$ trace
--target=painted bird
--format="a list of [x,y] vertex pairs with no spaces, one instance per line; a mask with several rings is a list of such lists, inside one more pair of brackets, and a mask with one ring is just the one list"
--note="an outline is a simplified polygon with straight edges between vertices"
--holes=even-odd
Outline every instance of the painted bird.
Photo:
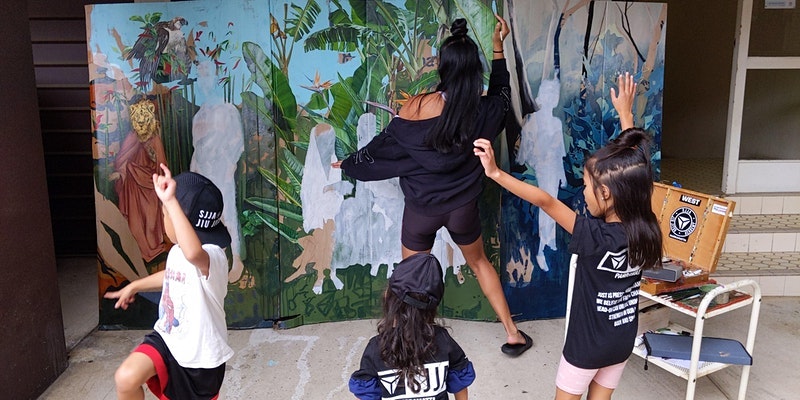
[[150,23],[143,27],[143,31],[125,56],[127,60],[135,59],[139,61],[139,86],[145,87],[149,85],[151,80],[157,83],[161,83],[179,80],[183,84],[189,83],[188,77],[192,62],[190,52],[187,46],[185,35],[180,29],[188,24],[186,19],[177,16],[168,21],[159,21],[154,24]]

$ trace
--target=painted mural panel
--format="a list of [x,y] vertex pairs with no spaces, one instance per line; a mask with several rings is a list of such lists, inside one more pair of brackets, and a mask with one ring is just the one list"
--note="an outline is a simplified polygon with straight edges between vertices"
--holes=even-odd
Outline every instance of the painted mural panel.
[[[507,1],[512,26],[519,91],[518,127],[508,126],[510,147],[508,169],[518,178],[535,184],[581,212],[586,212],[582,192],[582,169],[585,158],[619,133],[618,119],[610,102],[609,89],[615,86],[617,75],[632,72],[638,84],[634,110],[635,124],[644,128],[654,137],[653,162],[657,169],[660,163],[661,120],[667,4],[649,3],[573,1],[537,2]],[[503,193],[501,235],[501,267],[507,280],[504,284],[512,313],[523,319],[564,316],[569,255],[566,251],[570,236],[537,208],[509,193]]]
[[[579,207],[582,158],[614,135],[617,129],[607,93],[617,72],[632,71],[639,78],[641,94],[634,115],[660,140],[665,5],[636,3],[491,1],[487,0],[408,1],[206,1],[87,6],[87,33],[93,99],[95,171],[100,294],[163,268],[169,246],[160,224],[160,207],[147,180],[158,161],[165,161],[174,172],[194,170],[214,180],[225,195],[225,222],[233,238],[226,313],[232,327],[284,326],[376,316],[387,277],[400,259],[400,230],[403,202],[397,179],[358,183],[331,166],[378,135],[409,96],[433,90],[437,82],[436,49],[454,18],[465,17],[486,59],[491,57],[490,37],[494,26],[493,9],[510,17],[515,58],[509,64],[517,83],[516,118],[510,118],[506,136],[496,143],[505,153],[504,165],[518,177],[541,185],[563,200]],[[488,183],[480,203],[486,253],[500,272],[513,314],[525,319],[564,315],[568,235],[540,216],[536,209]],[[440,314],[450,317],[493,321],[494,315],[462,255],[444,230],[440,232],[433,250],[444,268],[447,293]],[[155,321],[157,295],[123,314],[113,310],[113,303],[101,303],[102,326],[145,327]]]
[[[298,68],[288,67],[289,85],[299,110],[291,137],[279,143],[279,175],[273,185],[286,185],[302,173],[299,188],[295,187],[293,196],[301,206],[302,227],[295,247],[291,237],[281,236],[281,266],[292,266],[293,272],[283,280],[282,297],[286,316],[298,316],[306,322],[369,317],[376,314],[387,278],[401,257],[400,237],[403,199],[397,179],[375,182],[356,182],[330,166],[331,162],[341,160],[368,142],[385,127],[406,99],[415,94],[433,90],[437,82],[435,48],[456,15],[469,17],[472,30],[484,45],[488,44],[495,23],[489,1],[435,2],[379,1],[359,2],[331,2],[302,40],[305,53],[292,55]],[[464,258],[446,231],[441,230],[432,250],[443,264],[448,292],[442,311],[444,315],[476,319],[494,319],[493,314],[469,268],[463,268]],[[279,15],[275,15],[274,48],[288,47],[292,42],[281,33],[287,32]],[[499,216],[499,193],[495,190],[492,203],[485,207],[487,219],[496,221]],[[498,231],[489,229],[485,236],[493,254],[497,254]],[[280,63],[286,58],[279,55],[274,60]],[[491,53],[491,48],[483,48],[484,53]]]
[[[217,1],[102,5],[86,6],[87,36],[92,99],[100,294],[164,268],[166,252],[172,245],[164,233],[160,204],[154,193],[151,176],[163,161],[176,174],[190,169],[209,177],[223,192],[225,208],[223,220],[232,238],[228,251],[231,262],[229,277],[230,289],[226,304],[229,323],[234,326],[258,326],[268,316],[279,316],[279,307],[269,308],[265,299],[275,284],[269,284],[268,265],[278,265],[269,246],[277,237],[266,231],[254,232],[238,221],[247,215],[247,197],[275,198],[275,194],[263,185],[259,169],[269,164],[275,146],[269,122],[259,118],[254,108],[260,104],[248,104],[242,99],[249,93],[263,94],[253,81],[242,50],[248,42],[268,44],[263,22],[269,11],[265,2],[243,0],[233,7],[230,2]],[[110,301],[101,301],[101,325],[134,327],[151,326],[156,316],[158,296],[144,294],[133,310],[118,312]]]

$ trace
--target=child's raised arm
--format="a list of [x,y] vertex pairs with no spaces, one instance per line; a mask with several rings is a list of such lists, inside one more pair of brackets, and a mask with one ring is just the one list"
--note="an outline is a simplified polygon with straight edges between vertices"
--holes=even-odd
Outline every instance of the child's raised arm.
[[484,167],[486,175],[514,194],[540,208],[551,217],[563,228],[570,233],[572,233],[576,217],[576,213],[563,203],[543,190],[537,187],[519,180],[498,168],[495,161],[491,142],[485,139],[477,139],[474,143],[474,154],[479,157],[481,162]]
[[610,95],[612,103],[619,116],[622,131],[623,130],[634,127],[632,109],[636,88],[633,76],[627,72],[618,76],[617,85],[619,89],[619,94],[617,94],[614,88],[610,88]]
[[177,243],[180,247],[186,259],[201,271],[204,276],[208,276],[209,268],[209,256],[202,247],[202,244],[190,222],[184,213],[175,195],[177,183],[172,177],[170,170],[163,164],[159,164],[165,175],[153,174],[153,181],[156,193],[164,206],[164,210],[172,223]]

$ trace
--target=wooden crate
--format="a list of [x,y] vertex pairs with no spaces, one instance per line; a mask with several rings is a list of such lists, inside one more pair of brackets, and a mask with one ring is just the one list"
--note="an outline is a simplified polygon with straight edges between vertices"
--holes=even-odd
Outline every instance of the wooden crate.
[[646,279],[642,281],[641,289],[652,294],[656,294],[675,289],[682,286],[703,284],[716,269],[733,213],[735,202],[730,200],[681,188],[655,183],[652,199],[652,208],[659,221],[663,237],[663,255],[690,270],[702,270],[701,274],[688,278],[684,278],[675,283]]

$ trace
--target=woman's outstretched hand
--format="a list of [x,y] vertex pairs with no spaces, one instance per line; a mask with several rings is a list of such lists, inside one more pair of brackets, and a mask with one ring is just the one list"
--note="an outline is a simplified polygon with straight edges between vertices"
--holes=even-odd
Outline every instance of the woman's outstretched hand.
[[499,168],[497,167],[491,142],[489,140],[481,138],[474,141],[473,143],[474,147],[473,152],[480,160],[484,168],[486,176],[494,179],[499,173]]
[[498,22],[496,24],[493,34],[493,44],[499,44],[502,48],[502,43],[507,36],[510,31],[506,22],[500,15],[494,13],[494,15]]

